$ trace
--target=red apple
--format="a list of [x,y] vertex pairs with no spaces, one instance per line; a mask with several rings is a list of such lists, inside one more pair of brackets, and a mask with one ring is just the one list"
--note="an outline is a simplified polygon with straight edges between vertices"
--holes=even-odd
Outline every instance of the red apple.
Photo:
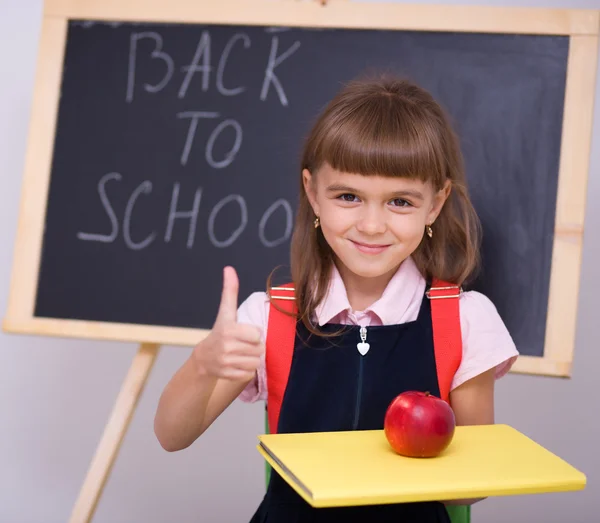
[[455,418],[453,410],[447,402],[427,392],[407,391],[397,396],[390,404],[386,412],[384,423],[384,431],[387,439],[394,451],[401,455],[411,457],[435,457],[447,448],[452,440],[455,430]]

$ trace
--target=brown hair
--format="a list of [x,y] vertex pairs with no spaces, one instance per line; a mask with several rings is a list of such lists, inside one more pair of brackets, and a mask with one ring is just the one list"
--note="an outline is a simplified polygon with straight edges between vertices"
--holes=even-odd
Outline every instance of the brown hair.
[[[427,279],[437,278],[460,285],[473,276],[479,264],[480,223],[469,198],[459,142],[443,109],[426,90],[406,80],[384,77],[373,80],[353,81],[345,86],[330,102],[316,121],[305,142],[300,169],[307,169],[314,175],[318,175],[319,168],[326,164],[339,171],[371,176],[404,177],[430,182],[436,191],[442,189],[448,179],[451,183],[451,192],[434,225],[434,236],[423,240],[412,256],[422,275]],[[325,297],[334,260],[333,254],[320,229],[313,226],[315,216],[308,199],[300,175],[300,198],[291,245],[291,271],[299,317],[311,332],[317,332],[310,321],[315,308]]]

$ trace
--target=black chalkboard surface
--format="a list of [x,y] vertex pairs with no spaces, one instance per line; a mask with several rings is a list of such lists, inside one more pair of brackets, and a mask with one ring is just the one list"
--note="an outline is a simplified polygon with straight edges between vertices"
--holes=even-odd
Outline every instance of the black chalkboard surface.
[[318,2],[224,0],[204,3],[75,3],[47,0],[45,8],[8,311],[2,328],[12,332],[182,345],[196,344],[213,324],[220,297],[223,265],[235,265],[240,276],[240,301],[265,287],[269,272],[281,266],[276,284],[288,279],[289,247],[299,188],[299,157],[303,140],[319,112],[344,83],[356,77],[388,73],[406,77],[427,88],[448,111],[461,140],[472,197],[483,224],[483,271],[471,288],[483,292],[494,302],[522,354],[512,370],[568,377],[574,346],[587,180],[600,15],[595,11],[443,6],[436,8],[392,3],[366,4],[339,1],[321,7]]
[[362,74],[383,71],[406,75],[430,90],[449,111],[461,136],[473,198],[484,225],[484,270],[476,287],[493,299],[523,354],[542,356],[552,248],[568,45],[567,37],[465,34],[362,30],[276,30],[260,27],[104,24],[71,23],[69,27],[41,267],[35,314],[40,316],[128,323],[211,328],[220,296],[222,266],[233,263],[241,279],[240,299],[265,287],[265,279],[275,266],[289,263],[289,242],[298,190],[300,145],[314,117],[344,82]]

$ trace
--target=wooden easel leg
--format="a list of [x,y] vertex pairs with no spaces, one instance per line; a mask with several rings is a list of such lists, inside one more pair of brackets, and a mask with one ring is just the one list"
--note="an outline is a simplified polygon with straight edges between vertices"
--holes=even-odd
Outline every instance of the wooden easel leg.
[[140,397],[156,358],[160,346],[156,344],[141,344],[121,388],[109,420],[104,430],[102,437],[88,471],[75,505],[71,514],[70,523],[90,523],[106,482],[110,473]]

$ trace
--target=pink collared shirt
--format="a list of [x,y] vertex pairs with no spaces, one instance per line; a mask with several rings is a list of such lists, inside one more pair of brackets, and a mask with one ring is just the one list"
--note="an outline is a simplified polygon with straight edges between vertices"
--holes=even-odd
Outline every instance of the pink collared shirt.
[[[315,311],[318,324],[335,323],[351,325],[374,326],[400,324],[416,320],[427,284],[412,259],[408,257],[393,276],[380,299],[363,311],[354,311],[349,303],[344,284],[339,272],[334,269],[328,293]],[[463,347],[462,361],[452,381],[451,390],[482,373],[494,368],[497,379],[506,374],[518,356],[518,352],[508,331],[492,302],[484,295],[475,291],[467,291],[462,293],[459,301]],[[256,292],[249,296],[238,308],[238,322],[256,325],[261,329],[264,343],[268,324],[269,302],[265,292]],[[255,377],[246,387],[239,397],[243,402],[254,402],[267,399],[267,381],[263,356]]]

